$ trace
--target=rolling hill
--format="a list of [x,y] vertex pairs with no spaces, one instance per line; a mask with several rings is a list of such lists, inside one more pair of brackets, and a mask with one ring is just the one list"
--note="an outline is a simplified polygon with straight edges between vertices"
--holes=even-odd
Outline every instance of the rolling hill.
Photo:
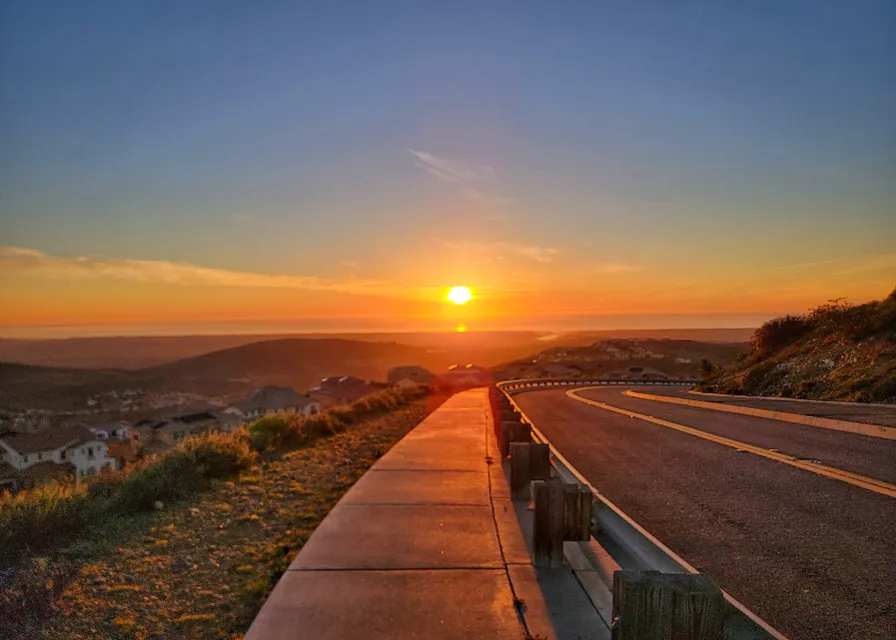
[[776,396],[829,400],[884,403],[896,403],[896,289],[888,297],[880,301],[857,305],[836,301],[821,306],[803,316],[785,316],[768,322],[755,332],[749,354],[743,359],[709,377],[701,386],[706,391],[747,395]]

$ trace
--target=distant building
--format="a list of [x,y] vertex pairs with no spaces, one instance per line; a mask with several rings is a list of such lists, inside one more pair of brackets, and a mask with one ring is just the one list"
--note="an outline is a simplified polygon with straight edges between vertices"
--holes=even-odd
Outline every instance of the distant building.
[[233,418],[211,411],[200,411],[192,413],[179,413],[161,418],[141,420],[135,423],[132,432],[132,441],[140,449],[148,453],[158,453],[169,450],[187,438],[212,432],[228,431],[232,429],[230,423]]
[[104,441],[83,427],[68,428],[48,430],[32,433],[18,433],[8,434],[0,438],[0,461],[18,471],[24,481],[38,482],[49,477],[73,475],[76,479],[91,476],[105,470],[112,470],[116,468],[116,459],[107,456],[107,446]]
[[301,394],[289,387],[266,386],[256,391],[252,396],[225,409],[224,413],[238,416],[247,420],[253,420],[267,415],[282,414],[298,414],[306,417],[320,412],[320,403],[308,396]]
[[480,366],[471,364],[464,365],[453,365],[449,367],[448,371],[440,375],[441,385],[454,390],[488,385],[494,383],[494,376],[492,372]]
[[309,394],[323,406],[327,407],[350,404],[365,396],[378,391],[380,388],[354,376],[344,376],[338,377],[332,376],[322,378],[320,385],[309,390]]
[[411,388],[423,385],[433,385],[435,375],[423,367],[418,365],[392,367],[388,372],[387,379],[390,385],[406,388]]
[[132,425],[126,421],[121,421],[88,427],[89,431],[102,440],[108,440],[111,438],[116,438],[120,440],[128,440],[131,436]]

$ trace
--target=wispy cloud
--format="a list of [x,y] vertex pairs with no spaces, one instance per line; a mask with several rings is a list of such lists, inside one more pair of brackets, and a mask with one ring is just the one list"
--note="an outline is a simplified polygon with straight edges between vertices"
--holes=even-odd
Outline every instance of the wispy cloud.
[[559,253],[557,248],[520,244],[508,242],[492,242],[488,243],[470,242],[444,242],[445,246],[455,251],[472,252],[489,255],[498,260],[503,260],[506,254],[524,257],[542,263],[552,262]]
[[108,278],[135,282],[189,286],[204,286],[302,289],[368,295],[383,295],[391,287],[387,282],[368,280],[333,280],[320,277],[254,273],[204,267],[188,263],[129,259],[110,259],[98,257],[76,257],[72,258],[55,256],[33,249],[7,246],[0,248],[0,270],[31,274],[47,278],[66,279]]
[[488,165],[473,166],[459,161],[437,156],[424,151],[407,149],[416,159],[416,166],[446,182],[458,185],[462,194],[470,200],[485,202],[497,205],[513,202],[513,198],[502,196],[497,196],[489,193],[492,188],[495,174],[493,168]]

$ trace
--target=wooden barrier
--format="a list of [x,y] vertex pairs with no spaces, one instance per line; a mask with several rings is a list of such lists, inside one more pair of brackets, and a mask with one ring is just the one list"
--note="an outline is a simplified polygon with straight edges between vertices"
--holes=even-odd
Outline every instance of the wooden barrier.
[[591,536],[591,527],[593,496],[589,488],[578,484],[564,484],[565,511],[564,516],[565,526],[564,541],[588,541]]
[[535,565],[544,568],[560,568],[564,565],[563,540],[565,529],[564,513],[565,507],[565,492],[561,483],[547,481],[534,481],[532,485],[535,506],[533,544]]
[[510,442],[509,446],[510,458],[510,481],[512,496],[517,499],[529,499],[531,495],[530,482],[534,480],[550,480],[551,476],[550,451],[549,445],[530,442]]
[[667,640],[671,638],[678,640],[722,640],[725,599],[720,589],[705,575],[684,573],[661,573],[657,571],[615,571],[613,579],[612,640]]

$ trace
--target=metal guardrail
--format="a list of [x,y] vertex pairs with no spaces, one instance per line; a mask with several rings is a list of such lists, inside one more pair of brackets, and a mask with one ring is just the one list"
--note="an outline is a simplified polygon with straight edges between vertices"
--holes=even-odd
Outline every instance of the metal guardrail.
[[[670,573],[699,573],[699,571],[632,519],[588,482],[550,442],[513,399],[511,391],[518,393],[554,386],[598,386],[594,384],[638,384],[691,385],[697,381],[679,380],[670,381],[662,380],[645,381],[639,380],[577,379],[535,379],[498,382],[496,386],[531,428],[533,440],[549,445],[552,466],[556,475],[566,482],[577,483],[587,486],[594,496],[593,519],[597,542],[606,548],[615,562],[624,570],[654,570]],[[725,640],[789,640],[729,594],[723,591],[728,609],[724,631]]]
[[533,378],[531,379],[519,379],[500,382],[496,385],[509,396],[522,392],[553,387],[582,386],[600,386],[604,385],[611,386],[625,385],[680,386],[694,386],[700,381],[689,379],[628,379],[618,378],[614,379],[606,378]]

